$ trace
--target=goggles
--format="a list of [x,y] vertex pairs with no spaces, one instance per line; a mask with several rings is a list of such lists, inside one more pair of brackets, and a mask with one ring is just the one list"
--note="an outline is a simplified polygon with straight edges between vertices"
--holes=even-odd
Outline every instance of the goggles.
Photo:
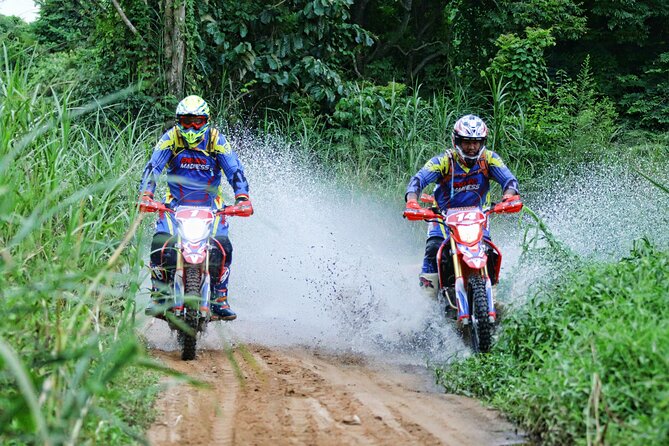
[[207,118],[205,116],[183,115],[178,116],[178,121],[181,127],[185,129],[193,128],[197,130],[201,129],[207,122]]

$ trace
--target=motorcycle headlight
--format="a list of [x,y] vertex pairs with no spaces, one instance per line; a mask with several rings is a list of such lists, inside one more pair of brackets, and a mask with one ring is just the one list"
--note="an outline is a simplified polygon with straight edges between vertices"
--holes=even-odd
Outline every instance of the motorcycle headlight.
[[477,241],[481,236],[481,226],[476,224],[466,225],[458,226],[457,228],[459,239],[464,243],[473,243]]
[[207,220],[195,219],[190,219],[182,221],[181,227],[182,229],[182,235],[186,240],[195,241],[201,240],[207,237],[209,230],[209,226]]

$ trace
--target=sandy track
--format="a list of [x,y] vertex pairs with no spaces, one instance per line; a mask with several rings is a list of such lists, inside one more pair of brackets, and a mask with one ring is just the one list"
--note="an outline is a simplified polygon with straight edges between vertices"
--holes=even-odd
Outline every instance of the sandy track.
[[495,445],[518,444],[524,439],[514,433],[514,428],[494,411],[484,408],[477,401],[463,397],[440,394],[424,371],[404,371],[394,366],[365,363],[365,359],[343,356],[333,356],[302,349],[269,349],[264,347],[238,345],[233,349],[222,351],[200,351],[196,361],[182,362],[178,352],[154,351],[155,356],[168,366],[211,384],[210,388],[195,388],[182,383],[169,386],[157,403],[158,420],[150,429],[148,437],[152,445],[384,445],[388,444],[455,445]]

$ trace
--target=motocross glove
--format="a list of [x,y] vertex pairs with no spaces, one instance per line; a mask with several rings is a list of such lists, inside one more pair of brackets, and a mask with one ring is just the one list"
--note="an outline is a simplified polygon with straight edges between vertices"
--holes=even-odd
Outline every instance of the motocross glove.
[[416,199],[409,199],[406,203],[406,209],[414,209],[418,210],[422,209],[420,205]]
[[159,207],[158,208],[158,203],[153,200],[152,194],[148,193],[144,193],[140,198],[139,209],[140,212],[149,213],[158,211]]
[[238,197],[235,202],[235,207],[239,210],[235,215],[247,217],[253,215],[254,212],[252,204],[248,197]]
[[496,213],[514,213],[518,212],[522,209],[523,205],[520,199],[520,195],[504,196],[502,201],[494,206],[493,211]]
[[409,199],[406,204],[405,210],[403,214],[404,217],[410,220],[422,220],[424,217],[424,209],[420,205],[416,199]]

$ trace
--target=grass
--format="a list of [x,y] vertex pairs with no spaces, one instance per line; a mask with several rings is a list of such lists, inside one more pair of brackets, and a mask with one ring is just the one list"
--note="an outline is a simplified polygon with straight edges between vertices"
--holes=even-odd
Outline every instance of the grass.
[[448,392],[463,393],[485,399],[508,414],[542,444],[601,444],[654,445],[666,444],[669,439],[669,375],[669,307],[666,303],[666,291],[669,287],[669,252],[656,249],[646,240],[640,240],[628,257],[615,264],[591,264],[574,271],[553,287],[538,294],[519,312],[507,319],[499,341],[490,355],[477,356],[438,370],[438,380]]
[[[170,373],[149,360],[135,333],[135,298],[144,261],[135,206],[138,175],[158,129],[145,126],[141,118],[123,119],[114,114],[114,101],[134,92],[132,88],[91,104],[81,104],[64,89],[32,84],[28,60],[12,65],[5,53],[0,74],[0,348],[0,442],[14,444],[143,443],[141,434],[153,416],[150,408],[159,374]],[[472,358],[438,373],[447,390],[488,398],[547,444],[583,443],[660,444],[667,434],[666,309],[656,290],[667,290],[667,255],[642,244],[620,265],[586,265],[554,289],[537,297],[508,323],[493,354]],[[624,159],[641,160],[649,149],[662,154],[653,159],[666,159],[666,138],[647,142],[622,141],[603,147],[612,137],[607,123],[584,143],[580,136],[593,120],[586,109],[574,117],[559,110],[541,125],[574,130],[565,150],[552,151],[556,138],[537,142],[536,113],[527,113],[507,95],[500,80],[492,82],[490,99],[463,90],[424,99],[416,88],[409,94],[394,84],[380,89],[361,85],[334,116],[327,118],[299,110],[268,113],[261,125],[265,132],[282,135],[294,143],[304,162],[322,165],[337,175],[346,186],[401,200],[407,180],[430,158],[450,148],[450,132],[455,119],[468,112],[480,113],[496,131],[489,144],[509,162],[523,184],[543,171],[541,167],[552,163],[568,166],[576,149],[579,158],[624,152]],[[526,233],[525,244],[528,251],[540,236],[559,257],[571,256],[535,217],[536,236]],[[653,175],[659,167],[633,165],[647,180],[666,191]],[[246,361],[253,356],[244,348],[239,352]]]
[[137,119],[119,127],[110,127],[109,106],[116,98],[103,98],[96,104],[79,104],[66,93],[59,96],[46,86],[31,84],[28,63],[10,65],[6,56],[0,74],[0,306],[0,442],[16,444],[78,444],[90,440],[106,443],[105,439],[115,439],[117,445],[142,441],[142,429],[151,420],[149,395],[158,376],[134,333],[134,300],[143,259],[132,235],[139,221],[134,209],[138,162],[145,157],[146,142],[154,136]]

